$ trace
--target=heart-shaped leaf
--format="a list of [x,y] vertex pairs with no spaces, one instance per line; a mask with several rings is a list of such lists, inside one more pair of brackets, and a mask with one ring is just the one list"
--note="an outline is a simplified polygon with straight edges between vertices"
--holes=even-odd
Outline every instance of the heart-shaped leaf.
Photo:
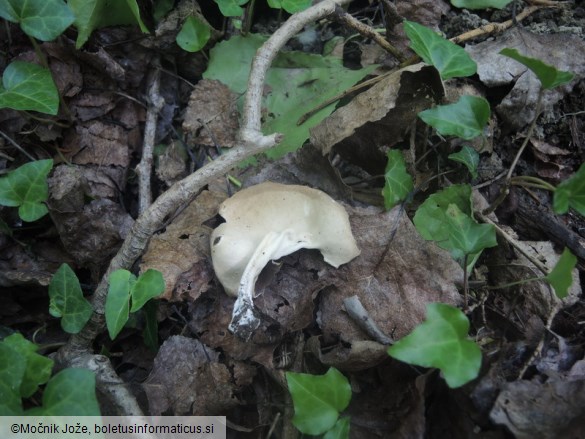
[[15,333],[5,338],[3,342],[17,351],[25,357],[26,367],[20,388],[20,396],[26,398],[32,396],[38,389],[40,385],[45,383],[50,379],[54,361],[42,355],[37,354],[38,346],[25,338],[20,333]]
[[415,328],[410,334],[400,340],[388,349],[388,354],[394,358],[407,363],[425,367],[434,367],[440,369],[449,387],[454,388],[459,387],[476,378],[479,372],[481,364],[481,350],[476,344],[467,338],[469,327],[469,322],[465,314],[458,309],[448,305],[439,303],[432,303],[427,305],[427,313],[426,320]]
[[42,407],[31,409],[24,414],[38,416],[100,416],[100,411],[96,396],[95,385],[95,376],[93,372],[87,369],[77,368],[67,368],[54,375],[47,384],[43,393],[42,403]]
[[237,17],[242,15],[244,11],[241,6],[245,5],[249,0],[214,0],[218,6],[223,16],[228,17]]
[[585,163],[580,166],[578,171],[568,179],[559,184],[554,192],[553,203],[553,208],[556,213],[563,214],[571,207],[578,211],[581,215],[585,216]]
[[0,341],[0,416],[17,416],[22,414],[21,389],[27,365],[26,359],[26,355],[20,352],[16,349],[3,341]]
[[143,305],[149,300],[162,294],[165,288],[165,283],[161,272],[153,269],[148,269],[147,271],[140,275],[131,288],[131,293],[132,306],[130,312],[135,312],[142,308]]
[[132,287],[136,281],[136,277],[128,271],[123,269],[119,269],[111,273],[109,277],[109,285],[105,308],[106,325],[111,339],[115,339],[128,320],[129,316],[129,310],[130,294]]
[[412,177],[407,172],[404,158],[400,151],[396,150],[389,150],[387,155],[388,160],[384,175],[385,181],[385,185],[382,192],[384,199],[385,208],[389,210],[397,204],[405,199],[410,194],[414,187]]
[[317,435],[322,434],[329,430],[336,424],[340,412],[347,407],[351,398],[351,388],[347,379],[336,368],[330,368],[325,375],[315,375],[287,372],[286,376],[288,387],[292,397],[295,410],[295,415],[292,422],[299,431],[306,434]]
[[69,333],[78,333],[84,326],[91,316],[93,309],[90,303],[84,298],[79,281],[73,270],[64,262],[53,276],[49,285],[49,296],[50,300],[49,311],[51,315],[58,318],[61,317],[61,326],[63,330]]
[[[109,26],[120,25],[138,25],[143,33],[148,33],[148,29],[144,24],[141,18],[139,8],[136,0],[68,0],[68,3],[74,12],[75,16],[75,25],[78,31],[76,46],[79,49],[87,41],[93,30]],[[160,2],[156,2],[158,7]]]
[[53,81],[50,71],[36,64],[20,61],[14,61],[7,66],[3,73],[2,80],[2,86],[0,86],[0,108],[11,108],[17,110],[28,110],[37,111],[53,115],[57,115],[59,104],[59,97],[57,89]]
[[53,161],[49,159],[47,160],[40,160],[28,163],[10,172],[5,176],[0,178],[0,205],[9,206],[19,206],[19,215],[22,220],[29,222],[37,220],[46,214],[49,211],[43,202],[47,200],[48,194],[47,176],[53,165]]
[[349,439],[350,425],[350,418],[346,416],[338,419],[334,426],[328,431],[324,434],[323,439]]
[[464,139],[469,140],[481,135],[490,117],[490,106],[486,99],[474,96],[464,95],[455,103],[447,105],[438,106],[434,108],[420,112],[418,115],[423,121],[434,128],[442,135],[453,135]]
[[561,299],[565,298],[568,294],[568,290],[572,284],[573,279],[572,276],[572,272],[576,265],[578,259],[566,248],[565,248],[559,260],[553,269],[545,278],[547,282],[549,282],[555,291],[556,295]]
[[479,154],[470,146],[464,145],[459,152],[450,154],[448,158],[454,161],[461,163],[466,166],[473,178],[477,178],[478,174],[477,169],[479,162]]
[[570,72],[558,70],[554,67],[545,63],[538,59],[524,56],[519,53],[516,49],[508,48],[504,48],[499,53],[517,61],[529,68],[537,77],[541,83],[543,89],[550,89],[569,82],[574,78],[574,74]]
[[426,63],[434,66],[439,72],[443,79],[447,79],[455,77],[463,77],[470,76],[476,73],[477,69],[477,65],[463,48],[440,36],[432,30],[415,22],[404,21],[404,29],[411,43],[411,47]]
[[184,50],[191,52],[196,52],[202,49],[210,39],[211,33],[210,27],[205,22],[194,16],[190,16],[185,21],[179,33],[177,34],[176,39],[177,44]]
[[495,227],[491,224],[479,224],[466,214],[462,212],[456,204],[449,204],[446,212],[446,216],[449,226],[449,238],[452,244],[452,247],[457,249],[465,255],[470,255],[481,251],[486,248],[497,246]]
[[22,29],[26,34],[43,41],[50,41],[62,34],[64,30],[72,24],[75,18],[74,14],[67,4],[62,0],[0,0],[0,17],[12,22],[20,23]]

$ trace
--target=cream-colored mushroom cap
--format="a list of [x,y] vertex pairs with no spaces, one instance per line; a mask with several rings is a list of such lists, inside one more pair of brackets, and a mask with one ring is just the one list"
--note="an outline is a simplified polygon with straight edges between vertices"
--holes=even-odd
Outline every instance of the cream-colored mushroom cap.
[[228,199],[220,206],[219,213],[226,221],[216,228],[211,235],[211,252],[215,273],[229,295],[237,296],[244,273],[248,267],[251,285],[246,286],[253,290],[255,282],[261,270],[268,261],[281,258],[302,248],[320,250],[326,262],[335,267],[348,262],[360,254],[351,230],[347,212],[342,206],[322,191],[299,185],[288,185],[266,182],[243,190]]

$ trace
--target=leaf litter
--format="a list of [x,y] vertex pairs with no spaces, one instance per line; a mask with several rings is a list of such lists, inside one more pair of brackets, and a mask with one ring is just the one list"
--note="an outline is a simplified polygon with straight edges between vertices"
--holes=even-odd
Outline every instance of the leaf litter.
[[[165,340],[154,360],[134,347],[137,339],[122,339],[117,346],[124,350],[124,367],[141,369],[151,414],[223,414],[247,427],[256,427],[258,417],[270,422],[274,412],[249,401],[248,396],[281,398],[282,389],[259,384],[278,376],[278,368],[299,360],[295,355],[296,332],[308,336],[302,361],[307,365],[334,366],[352,375],[353,398],[348,411],[352,416],[352,437],[424,437],[446,431],[457,431],[464,437],[481,429],[481,437],[506,437],[497,425],[503,425],[517,437],[548,437],[582,433],[583,335],[579,323],[584,317],[577,276],[567,299],[560,301],[543,281],[494,293],[483,290],[478,296],[479,306],[470,312],[475,337],[484,343],[484,366],[479,380],[456,392],[449,390],[436,372],[415,369],[388,358],[385,346],[375,341],[345,313],[343,299],[357,295],[373,321],[386,335],[399,340],[423,321],[427,302],[461,305],[462,270],[446,251],[419,236],[409,218],[411,207],[401,205],[388,212],[360,201],[365,189],[381,190],[386,149],[398,147],[419,158],[422,154],[408,146],[409,136],[422,133],[416,126],[416,113],[438,102],[443,92],[429,68],[419,67],[428,70],[431,98],[424,93],[422,101],[405,98],[404,104],[415,107],[408,120],[394,118],[392,104],[372,98],[362,110],[348,110],[360,100],[356,98],[321,124],[332,124],[344,110],[350,113],[323,137],[324,148],[314,134],[311,145],[278,160],[233,173],[246,186],[268,180],[319,187],[346,205],[362,255],[337,271],[325,264],[317,251],[302,250],[271,265],[257,285],[257,305],[268,319],[251,343],[245,343],[227,331],[234,299],[226,296],[214,277],[209,260],[209,237],[220,202],[228,196],[224,182],[215,181],[153,238],[139,268],[161,269],[167,283],[159,311],[160,334]],[[142,108],[110,90],[137,91],[144,78],[147,49],[119,52],[114,48],[85,51],[78,59],[69,58],[58,46],[49,50],[55,70],[63,73],[58,85],[68,98],[80,123],[43,138],[42,142],[61,138],[64,157],[74,165],[57,164],[51,178],[49,208],[64,250],[48,252],[37,242],[29,249],[40,256],[32,260],[19,246],[0,239],[3,287],[11,289],[10,307],[19,310],[15,287],[47,283],[48,274],[57,270],[56,260],[74,262],[75,268],[90,268],[96,277],[132,225],[133,206],[119,203],[133,158],[140,154]],[[485,51],[474,57],[479,64],[479,87],[514,86],[496,108],[507,128],[526,126],[531,105],[517,98],[534,99],[532,83],[520,65],[504,57],[489,59],[504,38],[507,46],[545,49],[530,55],[583,77],[583,57],[564,55],[567,44],[582,52],[582,42],[572,37],[528,34],[514,29],[483,44]],[[201,144],[214,148],[231,146],[237,121],[232,107],[237,95],[201,81],[192,97],[191,115],[184,120],[190,150]],[[501,244],[481,258],[473,276],[496,285],[540,274],[538,270],[516,250]],[[546,157],[568,157],[554,178],[560,180],[576,170],[574,156],[581,134],[573,134],[573,143],[552,138],[534,138],[535,157],[542,163]],[[551,267],[558,251],[543,233],[521,242],[527,252]],[[352,130],[375,139],[364,143],[365,155],[342,145],[352,134],[339,140],[331,138],[357,120]],[[414,7],[412,14],[426,13],[425,19],[405,13],[406,18],[433,26],[447,10],[446,2],[431,2],[441,10]],[[546,99],[548,121],[561,112],[558,101],[579,87],[574,82]],[[171,121],[177,108],[185,108],[188,94],[172,86],[168,101]],[[28,121],[7,111],[0,120],[14,136]],[[378,110],[388,123],[382,128],[373,128],[363,109]],[[408,162],[420,183],[425,159],[417,167]],[[504,72],[506,82],[495,82],[488,76]],[[487,161],[502,162],[482,154],[478,171]],[[507,157],[495,144],[494,153]],[[372,199],[380,203],[379,191]],[[96,91],[96,83],[107,91]],[[544,327],[553,316],[552,327]],[[421,203],[416,193],[412,202]],[[573,123],[582,126],[573,115]]]

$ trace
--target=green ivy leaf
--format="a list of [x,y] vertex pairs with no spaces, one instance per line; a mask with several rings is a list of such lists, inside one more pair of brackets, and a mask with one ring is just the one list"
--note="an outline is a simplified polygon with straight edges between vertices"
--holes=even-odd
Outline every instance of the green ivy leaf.
[[95,391],[95,377],[94,373],[86,369],[76,368],[67,368],[54,375],[47,384],[43,394],[42,407],[35,408],[28,411],[24,414],[38,416],[99,416],[100,412]]
[[420,112],[418,115],[423,121],[434,128],[442,135],[453,135],[464,139],[469,140],[481,135],[490,117],[490,106],[486,99],[468,95],[463,95],[455,104],[444,105]]
[[133,285],[131,289],[131,293],[132,306],[129,312],[135,312],[142,308],[143,305],[149,300],[162,294],[165,288],[165,283],[161,272],[153,269],[149,269],[139,276],[137,280]]
[[43,202],[47,200],[48,194],[47,176],[53,165],[53,161],[49,159],[29,162],[10,172],[5,176],[0,178],[0,205],[9,206],[19,206],[19,215],[22,220],[29,222],[37,220],[46,214],[49,211]]
[[453,185],[429,196],[419,207],[413,219],[416,229],[424,239],[436,241],[440,247],[449,249],[450,225],[445,213],[450,204],[455,204],[460,210],[468,215],[471,215],[471,187],[468,185]]
[[20,397],[28,398],[34,394],[38,389],[39,385],[46,383],[50,379],[54,361],[36,353],[38,346],[28,340],[18,333],[15,333],[5,338],[2,342],[14,349],[24,356],[26,363],[26,367],[20,388]]
[[2,86],[0,86],[0,108],[11,108],[17,110],[28,110],[37,111],[53,115],[57,114],[59,106],[59,95],[49,70],[38,65],[22,61],[14,61],[8,65],[4,71],[2,78]]
[[551,89],[557,86],[570,82],[574,77],[573,73],[565,71],[559,71],[554,67],[545,63],[538,59],[524,56],[519,53],[516,49],[508,48],[504,48],[499,53],[515,60],[527,67],[535,74],[541,83],[543,89]]
[[479,154],[470,146],[464,145],[459,152],[450,154],[448,158],[454,161],[461,163],[466,166],[470,173],[474,179],[478,177],[477,169],[479,162]]
[[497,246],[495,227],[491,224],[479,224],[469,216],[461,211],[456,204],[449,204],[445,214],[448,221],[449,227],[451,247],[459,251],[465,255],[471,255],[482,251],[483,249]]
[[21,388],[26,370],[26,356],[8,344],[3,341],[0,344],[0,416],[17,416],[22,414],[21,393]]
[[563,214],[567,212],[570,206],[584,216],[585,216],[585,163],[580,166],[578,171],[568,179],[559,184],[554,192],[553,201],[553,208],[556,213]]
[[565,298],[568,294],[568,290],[572,284],[573,279],[572,276],[572,272],[575,267],[578,259],[570,252],[568,248],[565,248],[559,260],[553,269],[544,279],[553,287],[557,296],[561,299]]
[[228,17],[237,17],[242,15],[244,11],[241,6],[245,5],[249,0],[214,0],[218,6],[223,16]]
[[196,52],[202,49],[210,39],[211,33],[210,27],[206,23],[194,16],[189,16],[185,21],[179,33],[177,34],[176,39],[177,44],[184,50],[190,52]]
[[123,269],[119,269],[111,273],[109,279],[109,285],[108,294],[106,300],[105,309],[106,325],[111,339],[114,340],[129,319],[129,306],[130,294],[132,287],[136,281],[136,277],[128,271]]
[[491,8],[502,9],[513,0],[451,0],[451,4],[456,7],[460,8],[471,9],[482,9]]
[[[460,212],[468,218],[464,220],[471,228],[476,229],[472,224],[477,224],[471,217],[471,185],[454,185],[430,195],[419,207],[413,219],[416,229],[424,239],[435,241],[439,247],[448,251],[454,260],[464,262],[466,253],[468,271],[474,265],[482,250],[470,254],[465,252],[469,249],[463,244],[469,239],[471,243],[476,237],[481,245],[490,246],[492,235],[488,228],[480,227],[478,237],[473,234],[469,237],[454,235],[454,221],[448,214],[448,210],[451,204],[455,205]],[[456,233],[463,233],[457,229]]]
[[311,4],[311,0],[268,0],[268,5],[272,8],[279,9],[283,9],[287,12],[291,14],[302,11],[308,8]]
[[481,350],[475,343],[467,339],[467,334],[469,330],[469,322],[465,314],[455,307],[439,303],[429,303],[427,307],[427,316],[425,321],[419,325],[408,335],[400,340],[388,349],[388,354],[394,358],[407,363],[425,367],[434,367],[440,369],[449,387],[454,388],[459,387],[474,379],[478,376],[481,365]]
[[402,201],[410,194],[414,186],[412,178],[407,172],[404,158],[401,152],[397,150],[389,150],[387,154],[388,160],[386,167],[384,176],[385,180],[385,185],[382,191],[384,199],[385,208],[389,210]]
[[22,29],[26,34],[43,41],[50,41],[62,34],[64,30],[72,24],[75,18],[73,12],[63,0],[0,0],[0,17],[12,22],[19,23]]
[[[344,68],[341,60],[332,56],[325,57],[320,55],[294,51],[279,53],[267,73],[266,82],[268,92],[264,98],[262,111],[266,116],[262,128],[265,133],[284,133],[284,139],[279,145],[265,153],[269,158],[276,159],[300,148],[309,137],[309,130],[334,111],[335,102],[320,110],[298,127],[297,122],[302,115],[341,93],[364,77],[377,66],[371,66],[358,70],[351,70]],[[249,34],[245,37],[233,37],[214,46],[210,53],[210,60],[207,71],[203,73],[204,78],[219,80],[236,93],[243,94],[246,90],[252,59],[258,49],[267,39],[259,35]],[[239,101],[240,109],[243,101]]]
[[141,18],[139,10],[136,0],[68,0],[70,6],[74,12],[75,16],[75,25],[78,30],[78,34],[76,42],[76,49],[82,47],[88,39],[93,30],[109,26],[122,25],[138,25],[143,33],[149,33]]
[[319,376],[299,373],[287,372],[286,376],[288,387],[292,397],[295,410],[295,415],[292,421],[294,426],[303,433],[314,435],[322,434],[329,430],[336,424],[340,412],[348,406],[351,398],[351,387],[346,377],[334,368],[330,368],[326,374]]
[[443,79],[447,79],[455,77],[463,77],[470,76],[476,73],[477,69],[477,65],[463,48],[440,36],[432,30],[415,22],[406,21],[404,23],[404,29],[411,43],[411,47],[426,63],[434,66],[439,72]]
[[64,262],[53,276],[49,285],[49,296],[50,300],[49,311],[51,315],[58,318],[61,317],[61,326],[63,330],[69,333],[78,333],[85,325],[91,316],[93,309],[91,305],[84,297],[77,277],[72,269]]
[[349,439],[350,425],[350,417],[340,417],[337,421],[333,427],[328,431],[324,434],[323,439]]

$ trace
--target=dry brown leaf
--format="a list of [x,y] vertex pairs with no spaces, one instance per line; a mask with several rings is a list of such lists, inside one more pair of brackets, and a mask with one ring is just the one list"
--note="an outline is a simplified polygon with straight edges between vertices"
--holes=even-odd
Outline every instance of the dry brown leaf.
[[65,136],[63,146],[65,150],[70,152],[67,156],[73,164],[93,164],[103,166],[113,165],[125,168],[129,165],[130,161],[128,133],[123,127],[94,120],[76,126],[74,131],[70,129]]
[[184,118],[183,127],[189,143],[223,147],[233,147],[236,143],[236,137],[239,126],[239,118],[236,103],[238,96],[222,83],[216,80],[203,79],[199,81],[192,91]]
[[343,310],[343,299],[356,294],[372,319],[384,333],[396,339],[403,337],[424,320],[427,302],[439,302],[456,305],[462,302],[457,286],[462,284],[463,273],[461,268],[446,251],[441,249],[433,242],[424,240],[399,206],[386,213],[374,208],[362,209],[352,209],[350,216],[352,227],[362,254],[353,261],[337,270],[327,272],[325,278],[333,286],[322,293],[319,309],[319,323],[327,339],[339,337],[346,341],[367,340],[368,336],[364,334]]
[[163,343],[154,361],[153,371],[143,386],[148,397],[150,414],[157,416],[163,414],[184,415],[208,415],[221,414],[239,404],[234,395],[236,387],[232,382],[232,377],[230,372],[224,364],[218,363],[219,354],[197,340],[181,336],[172,336]]
[[176,217],[172,223],[167,226],[166,230],[158,235],[153,236],[140,265],[141,273],[151,268],[161,272],[166,283],[165,291],[159,298],[174,301],[183,300],[187,296],[196,301],[200,294],[207,290],[213,278],[209,249],[209,236],[212,229],[202,224],[217,214],[219,204],[225,199],[225,195],[216,192],[204,191]]
[[[570,92],[579,79],[585,75],[585,65],[582,61],[585,57],[585,42],[579,37],[565,33],[551,34],[534,34],[519,27],[514,27],[495,40],[489,40],[473,46],[465,46],[468,52],[478,65],[478,74],[482,82],[489,87],[496,87],[514,83],[514,87],[496,108],[504,123],[511,129],[519,129],[530,123],[534,116],[540,83],[534,74],[523,65],[513,59],[499,54],[500,50],[507,47],[517,49],[522,55],[539,59],[544,62],[553,66],[558,69],[575,73],[575,79],[568,84],[544,92],[543,99],[543,110],[547,111],[566,94]],[[572,50],[566,50],[568,46]]]
[[216,215],[220,203],[225,199],[225,195],[216,192],[204,191],[179,214],[163,233],[153,236],[143,257],[140,267],[142,272],[152,268],[161,272],[166,283],[165,292],[159,297],[171,301],[180,301],[188,297],[192,300],[196,300],[200,294],[207,290],[213,277],[210,259],[209,240],[211,229],[203,223]]
[[550,381],[543,383],[532,381],[519,380],[507,383],[499,395],[490,414],[491,420],[498,424],[504,425],[519,439],[579,438],[585,430],[585,380],[565,381]]
[[436,69],[422,63],[404,68],[390,75],[353,99],[350,103],[336,111],[311,130],[311,143],[321,150],[323,154],[328,154],[333,148],[349,162],[357,165],[374,175],[383,173],[386,160],[386,149],[400,141],[420,111],[428,108],[442,97],[444,93],[443,85]]

